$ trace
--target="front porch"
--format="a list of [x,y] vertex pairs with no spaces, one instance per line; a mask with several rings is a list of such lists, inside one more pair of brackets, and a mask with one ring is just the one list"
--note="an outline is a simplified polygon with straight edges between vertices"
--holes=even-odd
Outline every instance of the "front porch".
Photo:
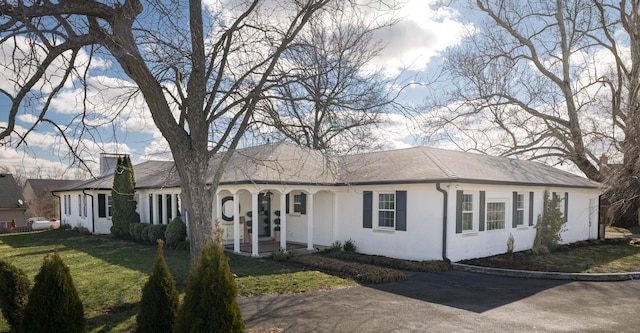
[[215,197],[214,215],[223,231],[222,238],[226,250],[236,253],[262,257],[270,255],[278,249],[291,249],[300,250],[300,254],[314,252],[321,247],[316,244],[330,245],[333,241],[334,233],[336,198],[334,193],[323,188],[308,188],[304,189],[288,188],[252,188],[252,186],[241,185],[220,187]]
[[[268,257],[272,255],[277,250],[282,248],[280,242],[270,237],[261,237],[260,236],[258,250],[259,248],[258,257]],[[313,252],[317,251],[322,247],[315,247],[314,250],[307,250],[307,245],[305,244],[294,242],[286,242],[286,249],[290,251],[291,250],[297,251],[298,253],[302,253]],[[252,243],[240,244],[240,252],[236,254],[252,256]],[[225,247],[225,251],[230,252],[234,252],[234,244],[226,244]]]

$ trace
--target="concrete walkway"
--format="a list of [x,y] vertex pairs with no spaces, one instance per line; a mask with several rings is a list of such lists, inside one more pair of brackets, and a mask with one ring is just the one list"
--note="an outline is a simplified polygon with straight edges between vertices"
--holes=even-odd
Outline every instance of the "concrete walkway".
[[361,286],[338,290],[288,295],[272,295],[252,297],[240,297],[239,301],[248,332],[599,332],[637,332],[640,325],[640,318],[637,314],[640,304],[640,281],[634,280],[619,282],[586,282],[531,279],[490,275],[456,271],[438,274],[409,272],[407,281],[379,285]]

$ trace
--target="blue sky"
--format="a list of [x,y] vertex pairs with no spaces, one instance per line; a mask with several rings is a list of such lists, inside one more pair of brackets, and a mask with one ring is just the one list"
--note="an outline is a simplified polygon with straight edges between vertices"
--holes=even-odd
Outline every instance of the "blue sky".
[[[155,128],[142,98],[129,81],[109,58],[98,56],[89,69],[87,79],[87,93],[89,97],[87,109],[91,111],[84,121],[96,126],[97,130],[76,138],[82,148],[80,153],[93,170],[97,170],[99,153],[127,153],[131,155],[134,164],[151,159],[171,159],[166,142]],[[410,76],[417,75],[426,81],[439,70],[440,56],[445,49],[459,44],[464,30],[473,28],[460,22],[470,18],[450,7],[434,10],[431,5],[439,0],[409,0],[397,14],[400,20],[393,28],[380,31],[379,36],[387,43],[387,47],[376,60],[374,65],[386,67],[390,74],[394,74],[398,68],[406,67]],[[74,165],[70,165],[70,154],[50,124],[41,124],[27,137],[27,144],[16,148],[18,137],[10,138],[10,145],[0,148],[0,166],[12,172],[17,169],[39,169],[44,177],[58,175],[63,172],[67,178],[77,174]],[[372,139],[384,143],[387,148],[400,148],[423,143],[409,115],[390,115],[388,121]],[[47,117],[61,125],[69,124],[84,109],[79,87],[67,86],[53,102]],[[34,123],[35,117],[32,110],[38,108],[23,108],[17,119],[17,131],[22,133]],[[405,90],[403,98],[410,103],[421,103],[424,96],[422,88],[416,87]],[[5,123],[9,103],[7,99],[0,97],[0,126]],[[7,83],[7,73],[0,73],[0,87]],[[117,112],[116,122],[110,121]],[[72,132],[76,130],[72,125],[68,130]]]

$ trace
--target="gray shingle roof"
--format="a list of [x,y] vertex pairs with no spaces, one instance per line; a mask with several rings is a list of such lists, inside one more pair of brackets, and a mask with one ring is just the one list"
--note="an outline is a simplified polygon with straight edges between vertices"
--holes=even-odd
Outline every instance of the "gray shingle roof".
[[[14,178],[11,174],[0,174],[0,209],[16,209],[25,210],[28,208],[26,203],[24,203],[24,199],[22,193],[17,184]],[[18,200],[22,200],[23,204],[21,206]]]
[[[404,183],[449,182],[575,187],[598,188],[599,184],[582,177],[536,162],[510,159],[485,155],[426,147],[421,147],[377,152],[341,157],[327,157],[318,152],[291,144],[281,142],[240,149],[233,154],[221,179],[221,184],[255,183],[282,184],[317,184],[330,185]],[[180,187],[180,183],[173,161],[148,161],[135,166],[136,188]],[[113,176],[108,176],[86,182],[70,189],[99,189],[110,190],[113,183]],[[221,154],[211,160],[209,167],[210,181],[220,164]]]

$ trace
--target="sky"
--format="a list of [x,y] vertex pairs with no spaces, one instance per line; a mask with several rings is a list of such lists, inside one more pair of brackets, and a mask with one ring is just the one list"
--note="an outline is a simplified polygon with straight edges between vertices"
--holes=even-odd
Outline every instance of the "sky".
[[[130,155],[134,164],[153,159],[167,160],[171,158],[168,146],[154,125],[143,99],[132,84],[109,58],[97,56],[91,64],[86,78],[89,101],[83,101],[78,87],[66,86],[52,102],[47,117],[59,124],[66,125],[86,107],[92,111],[84,121],[100,129],[90,133],[82,133],[80,141],[74,143],[81,147],[80,156],[87,162],[87,166],[97,174],[100,153],[125,153]],[[392,28],[380,30],[377,36],[386,42],[386,47],[374,61],[376,66],[384,66],[390,75],[396,74],[397,68],[407,68],[406,74],[427,80],[438,71],[443,51],[460,43],[464,32],[475,29],[471,23],[461,23],[469,20],[458,10],[451,7],[441,7],[434,10],[433,4],[440,0],[408,0],[396,14],[399,21]],[[72,159],[69,151],[50,125],[42,124],[27,136],[27,142],[16,148],[19,139],[16,135],[5,141],[4,147],[0,146],[0,172],[15,172],[19,169],[26,169],[40,177],[65,178],[86,177],[86,174],[77,170],[77,165],[71,164]],[[411,115],[392,114],[372,138],[384,144],[387,149],[402,148],[423,144]],[[22,133],[33,124],[37,115],[28,110],[21,110],[16,120],[16,130]],[[420,103],[423,97],[419,87],[404,90],[403,100],[409,103]],[[7,98],[0,98],[0,127],[6,123],[9,105]],[[0,72],[0,88],[11,89],[9,74]],[[0,56],[0,60],[5,61],[12,55],[4,51]],[[49,92],[51,87],[41,86],[43,92]],[[78,127],[70,127],[68,131],[79,131]],[[85,52],[80,58],[89,56]],[[115,114],[117,120],[112,122]]]

